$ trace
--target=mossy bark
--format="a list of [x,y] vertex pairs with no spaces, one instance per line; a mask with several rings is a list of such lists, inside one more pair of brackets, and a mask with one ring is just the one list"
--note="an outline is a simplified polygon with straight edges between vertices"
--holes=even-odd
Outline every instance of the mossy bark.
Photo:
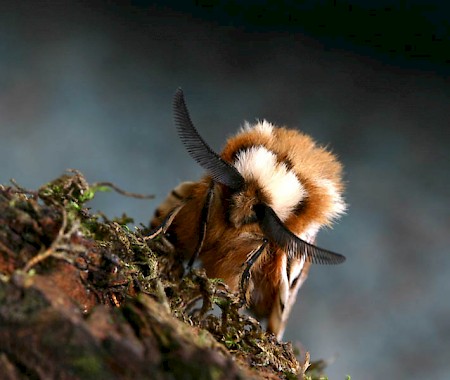
[[[257,321],[241,313],[239,299],[219,280],[209,280],[201,270],[185,271],[176,254],[162,236],[148,241],[146,229],[132,231],[125,225],[130,219],[109,220],[103,216],[90,214],[83,204],[105,187],[89,186],[81,174],[76,171],[63,176],[35,191],[28,191],[17,186],[0,186],[0,372],[2,379],[255,379],[302,378],[307,365],[299,363],[290,344],[280,342],[263,331]],[[220,310],[220,314],[211,312],[215,306]]]

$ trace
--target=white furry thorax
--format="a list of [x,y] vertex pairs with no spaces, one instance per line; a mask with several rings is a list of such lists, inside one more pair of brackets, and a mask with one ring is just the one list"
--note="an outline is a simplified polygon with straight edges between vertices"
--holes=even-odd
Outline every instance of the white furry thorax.
[[254,146],[242,151],[238,153],[234,165],[245,180],[255,180],[259,184],[261,188],[270,198],[270,205],[278,216],[282,221],[286,220],[297,205],[307,195],[304,188],[295,174],[283,163],[278,162],[276,155],[272,152],[262,146]]

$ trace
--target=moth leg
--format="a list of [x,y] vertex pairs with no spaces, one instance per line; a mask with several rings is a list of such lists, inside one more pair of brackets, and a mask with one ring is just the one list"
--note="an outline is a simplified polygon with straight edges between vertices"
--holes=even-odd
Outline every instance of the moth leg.
[[248,258],[244,264],[245,268],[242,274],[240,281],[240,288],[241,306],[248,305],[247,294],[250,276],[250,271],[252,267],[256,261],[264,251],[269,241],[264,237],[262,244],[258,248],[251,252]]
[[157,236],[161,234],[165,234],[169,228],[176,216],[183,207],[184,207],[185,203],[183,202],[172,210],[172,211],[168,213],[159,226],[152,230],[149,235],[145,237],[145,240],[151,240],[155,238]]
[[201,211],[200,222],[199,238],[197,246],[188,263],[188,268],[191,269],[195,261],[198,257],[202,249],[204,242],[207,228],[207,224],[209,217],[214,191],[214,182],[211,182],[206,198],[206,200]]
[[285,255],[282,261],[280,277],[280,282],[277,295],[268,319],[267,331],[275,334],[278,340],[282,339],[284,332],[292,307],[295,303],[298,291],[307,277],[311,263],[305,261],[305,258],[300,259],[294,258],[290,258]]

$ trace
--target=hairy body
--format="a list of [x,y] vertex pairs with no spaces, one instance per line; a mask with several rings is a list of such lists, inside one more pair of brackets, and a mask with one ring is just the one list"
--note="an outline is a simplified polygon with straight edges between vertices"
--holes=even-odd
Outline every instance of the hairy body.
[[[242,178],[242,184],[234,187],[223,183],[228,181],[215,180],[214,175],[207,175],[198,182],[184,182],[171,192],[158,209],[152,222],[153,227],[160,225],[170,212],[180,206],[179,210],[168,230],[168,237],[187,260],[197,253],[209,277],[222,278],[232,290],[238,291],[244,270],[248,264],[250,278],[246,290],[250,307],[258,318],[268,318],[268,330],[281,338],[292,306],[295,301],[298,291],[307,276],[313,258],[307,251],[280,244],[281,239],[276,238],[277,229],[269,229],[258,211],[258,205],[262,205],[273,213],[279,224],[302,242],[313,244],[320,228],[329,225],[344,212],[342,169],[340,164],[332,153],[316,144],[310,137],[296,130],[276,127],[264,120],[253,125],[247,123],[238,134],[228,140],[219,158],[231,166]],[[276,237],[264,243],[267,234],[274,231]],[[259,248],[260,252],[250,265],[248,260]],[[326,254],[339,256],[323,249]],[[206,218],[204,225],[199,221]]]

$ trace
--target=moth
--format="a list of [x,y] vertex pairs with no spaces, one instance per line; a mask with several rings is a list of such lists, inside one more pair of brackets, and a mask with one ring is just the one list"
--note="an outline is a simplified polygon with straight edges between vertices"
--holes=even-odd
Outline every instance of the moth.
[[281,339],[292,307],[295,302],[298,291],[306,279],[312,263],[327,264],[338,264],[346,260],[344,256],[313,245],[319,229],[328,226],[344,212],[346,207],[343,197],[342,166],[331,152],[319,146],[307,135],[296,130],[277,127],[265,120],[252,124],[246,123],[236,135],[228,139],[221,154],[216,153],[202,138],[192,123],[182,90],[178,89],[174,97],[174,118],[179,137],[192,158],[207,171],[199,182],[184,182],[174,189],[156,211],[151,225],[156,233],[168,232],[167,237],[191,266],[198,257],[210,278],[222,278],[232,291],[239,291],[257,318],[261,320],[267,319],[267,330]]

